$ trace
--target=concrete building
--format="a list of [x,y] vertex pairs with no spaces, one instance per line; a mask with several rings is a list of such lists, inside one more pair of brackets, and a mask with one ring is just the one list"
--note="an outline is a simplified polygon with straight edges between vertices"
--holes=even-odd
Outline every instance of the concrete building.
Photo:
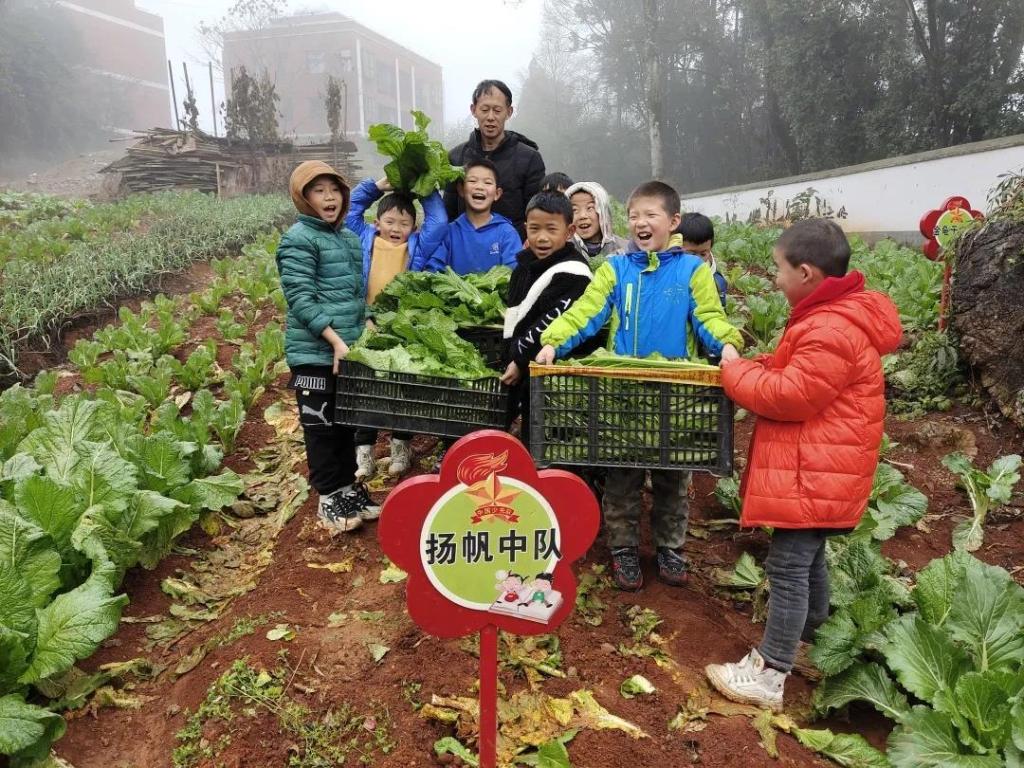
[[114,131],[125,133],[135,129],[172,126],[173,120],[171,116],[164,25],[160,16],[137,9],[133,0],[57,0],[55,6],[61,17],[78,35],[81,47],[79,67],[88,73],[88,85],[97,95],[97,109],[101,111],[103,122]]
[[370,124],[386,122],[412,129],[411,109],[421,110],[433,119],[432,134],[443,129],[442,71],[440,66],[339,13],[298,14],[274,20],[269,27],[260,30],[231,33],[225,37],[223,66],[226,91],[230,92],[231,72],[242,66],[254,77],[267,70],[280,98],[280,126],[282,134],[302,139],[325,138],[329,133],[324,105],[328,76],[332,75],[344,82],[343,127],[349,136],[365,136]]

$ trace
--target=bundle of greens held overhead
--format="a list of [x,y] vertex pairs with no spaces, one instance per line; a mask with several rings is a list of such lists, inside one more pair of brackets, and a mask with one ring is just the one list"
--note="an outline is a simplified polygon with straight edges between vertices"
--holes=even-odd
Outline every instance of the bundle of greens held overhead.
[[447,151],[440,142],[430,139],[425,131],[431,119],[418,110],[411,110],[416,129],[412,131],[405,131],[399,127],[389,124],[376,124],[369,127],[368,138],[376,144],[378,153],[393,159],[383,168],[388,181],[396,191],[403,191],[419,197],[426,197],[436,189],[441,188],[463,176],[463,168],[450,165]]
[[459,326],[496,324],[501,322],[505,308],[502,297],[507,291],[510,270],[506,267],[496,267],[488,272],[461,277],[449,269],[442,273],[408,272],[400,274],[379,294],[372,309],[376,329],[366,331],[352,349],[347,359],[378,370],[472,379],[496,376],[475,347],[455,334]]

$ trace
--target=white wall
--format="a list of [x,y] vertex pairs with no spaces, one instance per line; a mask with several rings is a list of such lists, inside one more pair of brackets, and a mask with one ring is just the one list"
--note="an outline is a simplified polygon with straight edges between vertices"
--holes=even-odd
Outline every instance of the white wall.
[[780,217],[785,210],[785,203],[810,187],[836,211],[845,208],[848,218],[836,220],[846,231],[879,235],[885,234],[908,240],[922,240],[917,233],[921,216],[955,194],[965,196],[975,209],[985,212],[987,195],[1002,173],[1024,170],[1024,134],[1011,137],[896,158],[824,172],[683,196],[681,205],[685,211],[698,211],[710,216],[737,217],[744,222],[751,212],[761,207],[760,199],[773,189]]

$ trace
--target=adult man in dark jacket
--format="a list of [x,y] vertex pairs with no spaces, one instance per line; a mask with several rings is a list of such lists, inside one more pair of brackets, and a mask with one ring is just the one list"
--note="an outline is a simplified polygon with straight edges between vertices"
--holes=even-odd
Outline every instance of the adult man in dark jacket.
[[[497,80],[483,80],[474,90],[471,112],[478,126],[467,141],[450,150],[449,159],[452,164],[461,166],[471,159],[486,158],[492,161],[498,169],[498,182],[503,194],[494,204],[492,211],[509,219],[521,236],[525,236],[525,209],[528,202],[540,189],[540,185],[545,173],[545,167],[536,143],[518,133],[505,130],[505,124],[513,112],[511,91],[505,83]],[[455,220],[465,209],[464,203],[453,182],[445,191],[444,198],[449,220]]]

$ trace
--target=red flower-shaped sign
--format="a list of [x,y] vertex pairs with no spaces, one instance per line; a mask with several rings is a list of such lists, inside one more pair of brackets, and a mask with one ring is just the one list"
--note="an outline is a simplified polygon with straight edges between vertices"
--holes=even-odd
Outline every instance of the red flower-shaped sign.
[[537,471],[529,454],[518,440],[500,431],[479,431],[461,439],[446,453],[439,475],[416,476],[402,483],[387,497],[377,531],[383,549],[389,558],[408,573],[407,600],[410,615],[422,629],[438,637],[459,637],[492,625],[515,634],[537,634],[552,631],[573,611],[577,584],[570,565],[585,554],[596,536],[600,518],[596,499],[581,478],[561,470]]
[[940,207],[925,214],[920,221],[920,232],[926,239],[923,249],[925,256],[934,261],[941,259],[941,250],[953,242],[959,232],[974,220],[983,218],[983,214],[971,208],[971,203],[965,198],[958,195],[946,199]]

